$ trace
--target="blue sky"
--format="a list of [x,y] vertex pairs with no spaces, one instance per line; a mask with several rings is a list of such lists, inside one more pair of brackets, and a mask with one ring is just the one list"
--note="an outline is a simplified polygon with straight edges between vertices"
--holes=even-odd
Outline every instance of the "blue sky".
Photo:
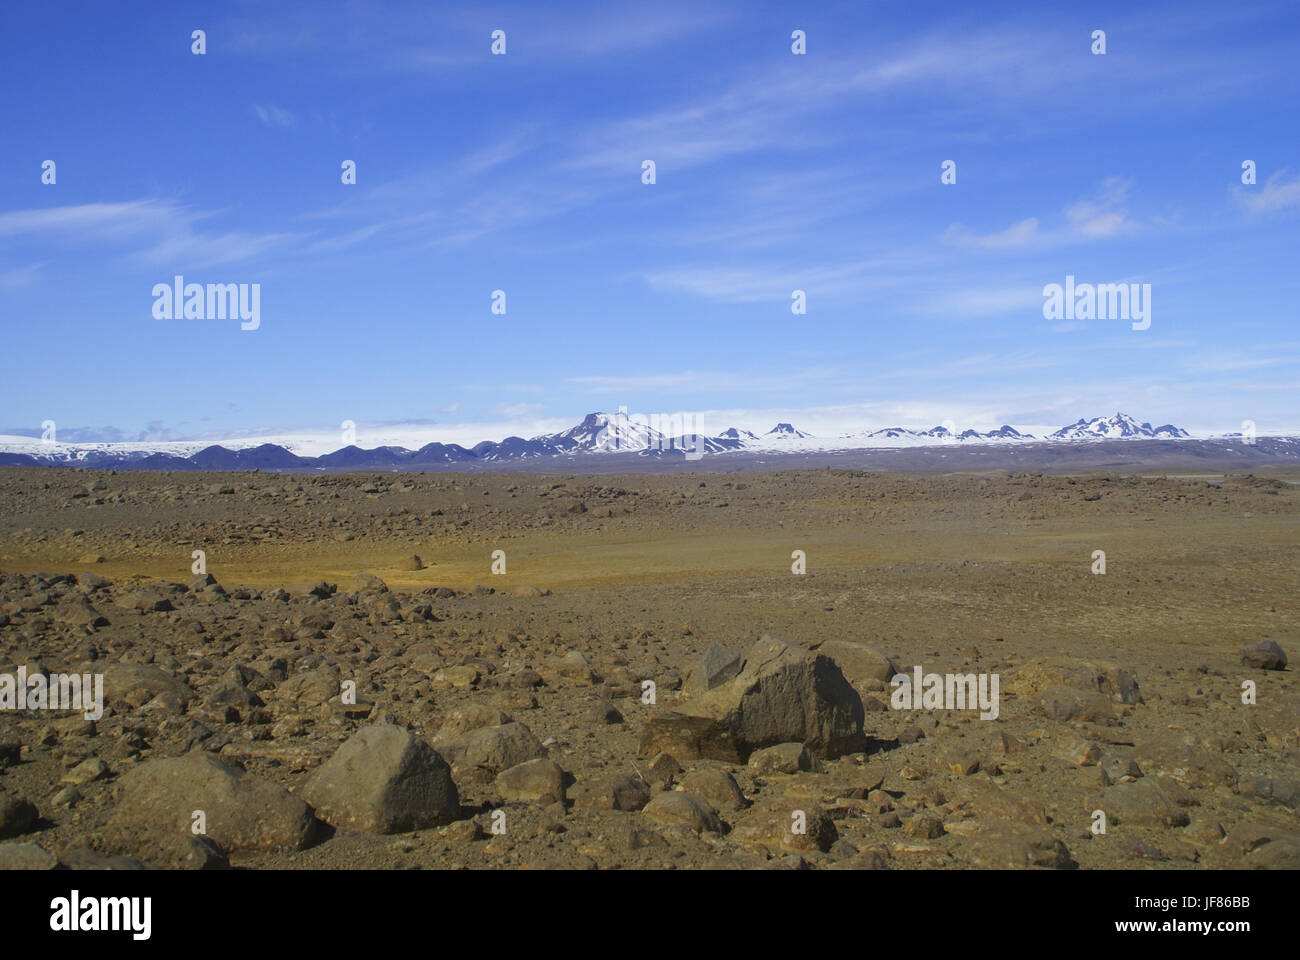
[[[708,426],[767,428],[778,418],[814,427],[1054,425],[1123,409],[1143,420],[1225,432],[1252,418],[1262,433],[1300,429],[1300,129],[1300,5],[1245,3],[828,3],[794,13],[788,4],[175,3],[123,8],[99,3],[11,6],[0,45],[7,94],[0,103],[0,314],[3,330],[0,432],[57,424],[167,437],[425,420],[486,439],[568,425],[590,410],[707,411]],[[1151,328],[1135,332],[1126,320],[1045,321],[1042,288],[1069,275],[1087,283],[1151,283]],[[262,323],[154,319],[152,288],[179,273],[192,283],[260,283]],[[807,315],[790,313],[792,290],[806,290]],[[791,54],[792,30],[806,30],[807,55]],[[340,183],[342,161],[356,161],[357,184]],[[206,30],[206,54],[191,54],[192,30]],[[506,55],[489,52],[494,29],[506,31]],[[1106,30],[1106,55],[1090,53],[1094,29]],[[1257,164],[1256,185],[1240,183],[1244,159]],[[41,183],[42,161],[56,161],[57,183]],[[506,315],[490,312],[495,289],[506,291]],[[956,162],[956,184],[940,183],[943,161]],[[656,161],[656,184],[640,182],[645,159]]]

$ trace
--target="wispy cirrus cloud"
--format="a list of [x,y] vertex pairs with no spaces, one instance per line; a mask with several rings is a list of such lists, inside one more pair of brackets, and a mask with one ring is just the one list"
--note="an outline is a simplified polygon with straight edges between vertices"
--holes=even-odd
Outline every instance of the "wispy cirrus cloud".
[[201,267],[245,261],[301,240],[302,234],[203,230],[200,225],[216,216],[213,212],[198,211],[166,199],[148,198],[131,201],[91,203],[0,213],[0,237],[24,238],[27,242],[56,244],[60,252],[71,244],[112,246],[126,260],[145,266]]
[[168,202],[150,199],[121,202],[102,202],[14,211],[0,213],[0,237],[52,235],[96,239],[120,239],[153,231],[161,222],[174,216],[176,208]]
[[933,315],[964,316],[992,316],[1041,307],[1043,300],[1040,288],[1027,284],[1022,286],[990,287],[960,287],[948,292],[926,297],[918,305],[921,312]]
[[258,117],[262,124],[268,127],[285,128],[292,128],[295,124],[295,117],[289,110],[270,105],[252,104],[253,114]]
[[974,233],[962,225],[954,224],[947,229],[942,238],[946,242],[964,246],[973,246],[991,249],[1021,247],[1037,242],[1040,238],[1038,218],[1029,217],[1003,230],[981,236]]
[[886,254],[845,257],[821,263],[770,259],[747,266],[717,265],[668,267],[643,272],[642,277],[651,290],[681,292],[716,301],[730,303],[782,302],[789,306],[794,290],[803,290],[811,300],[829,300],[903,288],[916,279],[915,270],[931,258],[930,252],[900,249]]
[[22,267],[14,268],[4,271],[0,271],[0,287],[9,288],[14,288],[27,286],[36,280],[41,270],[45,265],[47,260]]
[[541,145],[544,138],[540,124],[529,123],[461,157],[458,164],[463,173],[473,176],[484,174],[527,154]]
[[[804,63],[769,63],[744,71],[742,75],[713,93],[697,93],[679,103],[592,127],[578,136],[576,153],[565,165],[575,169],[596,167],[619,171],[650,156],[668,170],[681,170],[764,149],[809,151],[844,139],[845,135],[812,126],[810,120],[825,111],[843,110],[856,101],[902,87],[953,86],[970,94],[969,88],[1009,87],[1021,94],[1050,82],[1051,73],[1027,65],[1026,51],[1039,51],[1042,46],[1001,30],[962,37],[930,36],[865,67],[857,60],[823,57]],[[1011,79],[1029,70],[1035,79]]]
[[1132,185],[1132,180],[1118,177],[1111,177],[1104,181],[1094,196],[1077,201],[1065,209],[1065,216],[1074,231],[1081,235],[1092,238],[1105,238],[1110,237],[1131,226],[1126,209],[1121,206],[1126,198]]
[[981,235],[961,224],[953,224],[941,235],[944,242],[959,246],[992,250],[1009,250],[1028,248],[1044,249],[1069,243],[1109,239],[1122,234],[1136,232],[1142,225],[1131,218],[1124,204],[1130,193],[1133,183],[1132,178],[1108,177],[1093,193],[1069,203],[1062,212],[1063,221],[1044,231],[1038,217],[1027,217],[999,231]]
[[602,5],[568,8],[566,17],[557,18],[549,9],[544,17],[539,17],[535,7],[516,7],[516,18],[523,21],[521,33],[528,38],[529,52],[550,57],[601,57],[642,51],[713,31],[735,21],[741,13],[741,8],[676,2],[651,5]]
[[1235,194],[1240,204],[1249,214],[1256,215],[1278,213],[1293,208],[1300,208],[1300,177],[1288,169],[1281,169],[1270,175],[1262,186],[1242,186],[1236,190]]
[[282,249],[301,239],[301,235],[290,233],[270,233],[258,234],[241,231],[233,231],[213,234],[186,230],[168,234],[150,246],[130,254],[132,259],[144,266],[188,268],[193,267],[209,267],[255,260],[274,250]]
[[1279,366],[1300,368],[1300,343],[1281,343],[1264,346],[1251,352],[1236,350],[1221,350],[1199,353],[1187,357],[1183,362],[1183,368],[1192,374],[1225,373],[1236,371],[1262,369]]
[[488,18],[482,10],[428,4],[414,0],[392,0],[382,3],[348,4],[333,12],[329,29],[323,29],[313,8],[279,7],[229,21],[230,50],[245,56],[316,55],[325,59],[337,70],[350,70],[361,64],[389,71],[451,71],[481,63],[489,54],[491,30],[506,30],[508,56],[521,60],[564,62],[633,54],[714,30],[734,21],[742,13],[739,7],[672,2],[653,5],[570,4],[562,8],[542,8],[526,3],[497,4]]

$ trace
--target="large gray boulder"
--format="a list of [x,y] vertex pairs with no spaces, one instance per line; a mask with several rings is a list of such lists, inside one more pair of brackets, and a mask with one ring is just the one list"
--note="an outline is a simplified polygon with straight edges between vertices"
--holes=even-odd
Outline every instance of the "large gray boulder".
[[1103,788],[1098,806],[1107,813],[1108,818],[1112,823],[1166,829],[1172,827],[1186,826],[1190,820],[1189,814],[1158,784],[1149,777],[1130,783],[1123,783]]
[[979,831],[963,844],[963,852],[970,862],[982,869],[1006,870],[1031,868],[1072,869],[1075,864],[1069,849],[1046,828],[1035,824],[1006,821],[995,821],[982,825]]
[[58,867],[58,858],[35,843],[12,841],[0,844],[0,871],[19,870],[50,870]]
[[196,811],[203,811],[207,835],[223,850],[230,853],[243,851],[272,852],[303,850],[316,840],[316,820],[305,803],[275,783],[244,773],[208,755],[193,754],[182,757],[147,761],[125,774],[120,780],[120,796],[108,819],[110,828],[155,828],[190,834]]
[[546,803],[565,802],[566,796],[564,772],[552,759],[538,758],[511,767],[501,772],[496,779],[496,788],[505,801]]
[[744,763],[755,749],[797,741],[819,756],[832,757],[865,749],[863,729],[864,711],[862,701],[834,661],[823,655],[765,636],[747,650],[742,668],[735,678],[677,706],[674,711],[651,720],[642,733],[641,754],[647,756],[660,740],[672,740],[678,760],[695,756]]
[[140,827],[101,829],[86,838],[85,848],[104,856],[129,858],[157,868],[179,870],[201,870],[224,869],[229,866],[224,852],[208,837]]
[[1286,668],[1288,661],[1286,654],[1280,646],[1273,640],[1267,640],[1243,646],[1240,650],[1241,664],[1251,667],[1268,670],[1282,670]]
[[153,665],[133,663],[113,663],[104,665],[88,664],[82,672],[103,673],[103,689],[105,701],[119,709],[141,706],[151,701],[156,701],[170,713],[177,714],[183,712],[185,705],[195,697],[195,693],[183,680]]
[[873,648],[857,642],[844,640],[829,640],[817,646],[817,652],[831,658],[840,668],[846,679],[855,684],[868,680],[875,680],[887,683],[900,672],[898,666],[886,655]]
[[459,781],[463,778],[490,779],[505,770],[527,761],[544,757],[546,749],[523,723],[513,722],[500,725],[478,728],[446,741],[435,740],[437,752],[451,765],[453,777]]
[[697,833],[708,831],[720,833],[723,827],[716,811],[705,798],[690,793],[673,791],[655,794],[642,810],[643,815],[656,822],[666,826],[684,825]]
[[700,656],[691,670],[684,687],[685,692],[693,695],[702,694],[731,680],[739,674],[743,663],[743,656],[741,652],[715,643],[710,645]]
[[366,832],[388,834],[447,824],[460,814],[459,796],[448,765],[431,746],[396,725],[382,724],[363,728],[343,743],[300,792],[320,818],[335,827]]
[[1113,702],[1132,705],[1143,702],[1136,677],[1131,671],[1112,662],[1064,657],[1040,657],[1028,661],[1011,671],[1006,679],[1003,690],[1030,699],[1056,687],[1066,687],[1085,692],[1100,694]]

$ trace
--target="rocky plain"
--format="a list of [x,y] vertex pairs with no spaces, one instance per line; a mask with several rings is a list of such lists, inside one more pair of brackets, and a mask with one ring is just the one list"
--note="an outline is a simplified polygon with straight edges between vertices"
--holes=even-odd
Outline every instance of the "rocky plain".
[[[0,685],[0,868],[329,869],[1215,869],[1300,867],[1300,693],[1292,664],[1300,636],[1298,470],[1266,474],[978,473],[927,476],[828,470],[583,477],[559,475],[162,473],[0,468],[0,677],[102,676],[102,713],[6,707]],[[998,676],[999,710],[897,707],[893,676],[924,673]]]

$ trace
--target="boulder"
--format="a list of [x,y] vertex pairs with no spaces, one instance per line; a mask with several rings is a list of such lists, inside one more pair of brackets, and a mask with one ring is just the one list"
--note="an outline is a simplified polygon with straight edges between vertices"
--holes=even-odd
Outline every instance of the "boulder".
[[204,701],[206,705],[216,707],[229,706],[241,711],[265,705],[263,700],[255,693],[248,688],[246,677],[255,675],[254,671],[248,670],[236,666],[229,669],[208,692]]
[[60,853],[60,865],[74,871],[112,871],[125,870],[136,871],[161,869],[134,858],[121,855],[102,853],[83,843],[65,848]]
[[340,675],[337,668],[329,664],[312,670],[292,675],[276,688],[275,696],[281,699],[297,702],[299,708],[321,706],[340,694],[341,690]]
[[24,798],[0,795],[0,840],[18,836],[31,830],[35,825],[39,817],[37,808]]
[[504,725],[513,722],[513,718],[499,709],[482,704],[471,704],[453,711],[444,721],[432,740],[435,746],[481,728]]
[[786,743],[754,751],[748,759],[748,768],[750,773],[761,777],[781,774],[792,775],[802,771],[811,771],[814,767],[814,760],[802,743]]
[[55,613],[55,619],[61,623],[80,628],[91,630],[108,625],[109,621],[89,603],[82,599],[59,606]]
[[673,791],[659,793],[653,796],[641,812],[650,819],[662,825],[685,825],[698,834],[707,830],[718,834],[723,828],[717,812],[705,798],[690,793]]
[[1291,870],[1300,870],[1300,834],[1267,843],[1243,858],[1238,866],[1254,869]]
[[946,831],[942,820],[936,817],[917,814],[904,823],[904,834],[909,837],[920,840],[927,840],[936,839],[944,835]]
[[65,772],[60,779],[61,783],[71,784],[80,786],[105,778],[111,774],[110,767],[97,757],[90,757]]
[[457,818],[460,808],[458,792],[446,762],[433,748],[404,729],[390,723],[364,727],[343,743],[301,791],[303,798],[314,807],[318,816],[333,826],[356,831],[387,834],[447,824]]
[[877,680],[888,684],[892,677],[900,672],[898,667],[890,658],[871,647],[853,641],[831,640],[823,643],[817,648],[817,652],[831,658],[840,668],[846,679],[851,683],[856,684],[866,680]]
[[1240,786],[1240,793],[1265,802],[1274,803],[1294,810],[1300,807],[1300,780],[1259,776],[1253,776],[1245,779]]
[[645,778],[654,790],[670,790],[674,780],[684,770],[674,756],[666,753],[660,753],[655,756],[645,770],[637,769],[638,774]]
[[1121,754],[1108,754],[1102,758],[1100,765],[1104,786],[1130,779],[1138,779],[1145,775],[1140,766],[1132,757]]
[[1097,807],[1105,812],[1110,822],[1123,825],[1162,828],[1186,826],[1190,820],[1188,813],[1177,804],[1153,779],[1144,778],[1128,783],[1121,783],[1103,788]]
[[224,869],[229,866],[226,856],[219,846],[209,837],[146,828],[116,829],[103,829],[88,838],[86,846],[98,854],[129,858],[158,868],[180,870]]
[[847,859],[841,860],[831,865],[830,869],[849,870],[889,870],[888,860],[884,854],[874,849],[869,849]]
[[242,772],[208,755],[192,754],[177,758],[150,760],[132,769],[120,779],[120,796],[109,817],[109,827],[132,829],[157,828],[190,835],[194,812],[202,810],[206,818],[206,834],[226,852],[278,852],[300,850],[309,846],[316,840],[316,821],[306,803],[272,782]]
[[1254,668],[1268,670],[1282,670],[1286,668],[1288,659],[1281,647],[1274,640],[1266,640],[1257,643],[1243,646],[1240,651],[1241,661],[1243,665]]
[[761,845],[771,852],[805,852],[815,850],[828,851],[839,838],[834,822],[827,811],[811,800],[793,797],[775,797],[761,800],[735,820],[730,838],[736,841]]
[[743,663],[742,652],[714,643],[700,656],[691,670],[684,686],[684,692],[696,696],[731,680],[739,674]]
[[1051,686],[1042,691],[1037,700],[1036,707],[1044,716],[1061,723],[1076,721],[1110,724],[1115,722],[1114,711],[1111,700],[1102,693],[1066,686]]
[[368,573],[358,573],[354,578],[352,585],[352,592],[363,595],[385,593],[389,591],[385,582],[376,575]]
[[1069,851],[1063,842],[1055,838],[1047,828],[1034,824],[1005,821],[996,821],[983,825],[981,829],[962,844],[961,851],[966,859],[977,868],[998,870],[1031,868],[1069,869],[1076,866]]
[[1220,755],[1197,742],[1198,738],[1175,731],[1156,733],[1140,740],[1131,753],[1145,773],[1166,776],[1188,787],[1236,786],[1238,778],[1236,769]]
[[1085,692],[1101,694],[1111,701],[1130,705],[1140,703],[1142,699],[1136,678],[1132,672],[1109,661],[1095,661],[1072,658],[1053,658],[1043,657],[1029,660],[1008,674],[1004,687],[1005,691],[1030,699],[1042,694],[1052,687],[1066,687]]
[[1100,743],[1067,733],[1057,738],[1054,742],[1052,752],[1055,757],[1077,766],[1096,766],[1102,758],[1103,749]]
[[286,594],[294,597],[324,599],[330,597],[336,590],[336,586],[322,581],[321,582],[292,584],[284,588]]
[[467,689],[473,687],[480,680],[482,675],[478,668],[472,665],[457,665],[444,668],[436,673],[433,678],[435,682],[448,684],[459,689]]
[[649,787],[643,780],[629,775],[608,774],[598,778],[578,782],[568,791],[575,809],[634,811],[642,809],[650,799],[651,792]]
[[658,747],[684,760],[691,755],[734,762],[747,760],[752,751],[782,743],[801,742],[819,756],[832,757],[865,749],[866,741],[863,731],[864,708],[860,697],[831,658],[769,637],[757,641],[746,653],[742,669],[735,678],[680,705],[675,712],[650,720],[643,732],[641,747],[644,756],[651,741],[668,737],[682,741],[678,749]]
[[117,706],[138,707],[155,700],[172,713],[181,713],[186,704],[195,697],[194,691],[182,680],[153,665],[133,663],[115,663],[102,665],[96,663],[88,665],[86,672],[102,672],[105,702]]
[[597,698],[587,709],[584,714],[584,719],[593,725],[599,726],[619,724],[624,722],[624,718],[620,711],[609,701],[603,698]]
[[1213,869],[1300,869],[1300,835],[1292,827],[1278,824],[1247,821],[1232,828],[1222,840],[1211,851],[1206,863]]
[[550,677],[570,679],[583,683],[590,683],[593,679],[591,664],[583,653],[578,650],[570,650],[562,657],[554,659],[544,666],[544,673]]
[[1046,810],[1033,799],[999,786],[992,780],[984,776],[968,777],[954,785],[954,806],[958,809],[968,810],[981,820],[1000,820],[1041,825],[1049,823]]
[[731,739],[730,732],[708,717],[691,716],[673,711],[667,711],[651,719],[643,728],[639,740],[638,755],[647,758],[663,753],[689,760],[705,757],[733,762],[739,761],[739,754]]
[[193,576],[189,586],[190,592],[200,592],[209,588],[219,586],[218,582],[212,574],[206,573]]
[[543,758],[526,761],[504,770],[497,776],[495,784],[498,793],[507,801],[539,803],[545,805],[557,802],[564,803],[566,798],[564,771],[552,760]]
[[747,807],[749,803],[732,775],[724,770],[716,768],[706,768],[692,772],[682,779],[681,786],[682,790],[702,797],[708,801],[717,809],[724,812],[737,812]]
[[503,725],[479,728],[447,741],[437,741],[435,747],[452,768],[452,775],[457,780],[467,777],[492,777],[504,770],[530,760],[545,756],[545,748],[524,724],[516,722]]
[[0,844],[0,871],[15,870],[52,870],[58,866],[58,859],[37,844],[13,841]]

